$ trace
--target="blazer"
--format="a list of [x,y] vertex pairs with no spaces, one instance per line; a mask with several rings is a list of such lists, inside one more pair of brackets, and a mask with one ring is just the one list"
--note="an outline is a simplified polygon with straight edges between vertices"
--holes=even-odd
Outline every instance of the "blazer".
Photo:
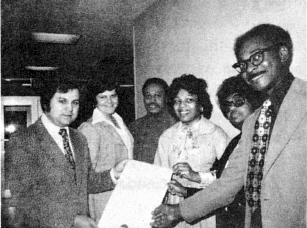
[[[89,118],[86,122],[82,123],[78,129],[86,137],[89,147],[90,156],[93,168],[95,172],[100,173],[113,168],[121,161],[128,158],[133,158],[128,156],[128,150],[125,144],[113,126],[103,121],[92,124],[94,118]],[[98,223],[110,197],[113,191],[109,191],[97,194],[89,194],[89,208],[91,217]],[[133,142],[133,138],[128,130],[124,124],[125,129],[127,132],[131,142]]]
[[[280,107],[271,136],[269,147],[265,157],[264,171],[263,175],[261,197],[261,202],[262,224],[264,228],[291,228],[306,227],[307,177],[306,159],[307,157],[307,142],[306,138],[307,132],[307,84],[306,82],[296,78],[293,82]],[[209,186],[191,197],[180,203],[180,210],[184,219],[189,222],[201,217],[218,208],[229,204],[240,189],[246,182],[248,162],[255,122],[261,109],[257,109],[252,115],[248,117],[244,123],[242,131],[242,136],[238,146],[230,157],[229,164],[219,179]],[[250,227],[250,212],[247,206],[245,228]]]
[[50,227],[65,228],[72,227],[74,219],[77,215],[88,216],[88,193],[95,193],[109,190],[115,188],[108,171],[100,174],[95,174],[90,161],[88,148],[86,140],[82,134],[75,130],[70,128],[70,137],[74,152],[76,168],[74,173],[61,150],[45,128],[40,119],[24,131],[19,133],[11,139],[8,149],[5,154],[6,182],[6,189],[10,189],[12,196],[9,202],[9,207],[16,207],[17,219],[20,227]]
[[[85,122],[80,125],[78,129],[86,138],[89,146],[90,155],[93,168],[97,172],[102,172],[110,169],[114,167],[121,161],[128,158],[128,150],[120,136],[116,131],[113,126],[107,123],[102,121],[94,124],[92,124],[92,117]],[[133,138],[128,129],[125,128],[131,141],[133,142]]]

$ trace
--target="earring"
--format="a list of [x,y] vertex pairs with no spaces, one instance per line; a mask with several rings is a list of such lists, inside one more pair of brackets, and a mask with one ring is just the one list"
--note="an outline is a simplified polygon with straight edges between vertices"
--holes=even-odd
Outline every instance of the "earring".
[[200,110],[201,113],[203,113],[203,107],[201,107]]

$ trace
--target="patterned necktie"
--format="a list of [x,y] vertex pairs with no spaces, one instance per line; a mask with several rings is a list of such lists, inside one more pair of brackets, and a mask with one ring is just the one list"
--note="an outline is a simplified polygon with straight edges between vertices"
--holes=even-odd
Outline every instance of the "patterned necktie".
[[249,158],[247,177],[246,190],[246,199],[252,213],[258,208],[260,208],[260,203],[261,183],[263,176],[263,168],[264,164],[265,154],[268,148],[270,132],[271,123],[272,109],[271,102],[267,99],[263,104],[259,117],[255,124],[255,132],[253,136],[253,144]]
[[65,158],[67,159],[71,166],[74,171],[75,169],[75,163],[72,152],[70,146],[68,136],[66,129],[62,129],[64,128],[60,129],[59,133],[62,137],[63,138],[63,142],[65,154]]

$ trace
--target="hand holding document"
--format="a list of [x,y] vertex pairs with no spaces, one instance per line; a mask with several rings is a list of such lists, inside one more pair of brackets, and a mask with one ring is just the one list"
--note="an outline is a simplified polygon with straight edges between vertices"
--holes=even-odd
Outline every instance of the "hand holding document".
[[152,218],[151,212],[159,205],[160,205],[167,190],[167,183],[171,180],[172,171],[171,169],[155,166],[147,163],[131,160],[126,165],[124,170],[122,173],[117,185],[112,194],[101,218],[98,224],[98,228],[117,228],[121,227],[138,228],[150,228],[151,216]]

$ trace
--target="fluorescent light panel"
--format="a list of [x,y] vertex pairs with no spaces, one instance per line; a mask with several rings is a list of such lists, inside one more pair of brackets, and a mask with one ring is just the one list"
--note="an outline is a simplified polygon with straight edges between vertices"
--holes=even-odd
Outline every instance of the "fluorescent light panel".
[[77,42],[80,37],[80,35],[69,34],[65,34],[47,33],[37,32],[33,32],[32,35],[34,39],[35,40],[39,42],[51,43],[68,44],[73,44]]
[[59,67],[43,66],[26,66],[25,68],[29,70],[38,71],[53,71],[58,69]]

